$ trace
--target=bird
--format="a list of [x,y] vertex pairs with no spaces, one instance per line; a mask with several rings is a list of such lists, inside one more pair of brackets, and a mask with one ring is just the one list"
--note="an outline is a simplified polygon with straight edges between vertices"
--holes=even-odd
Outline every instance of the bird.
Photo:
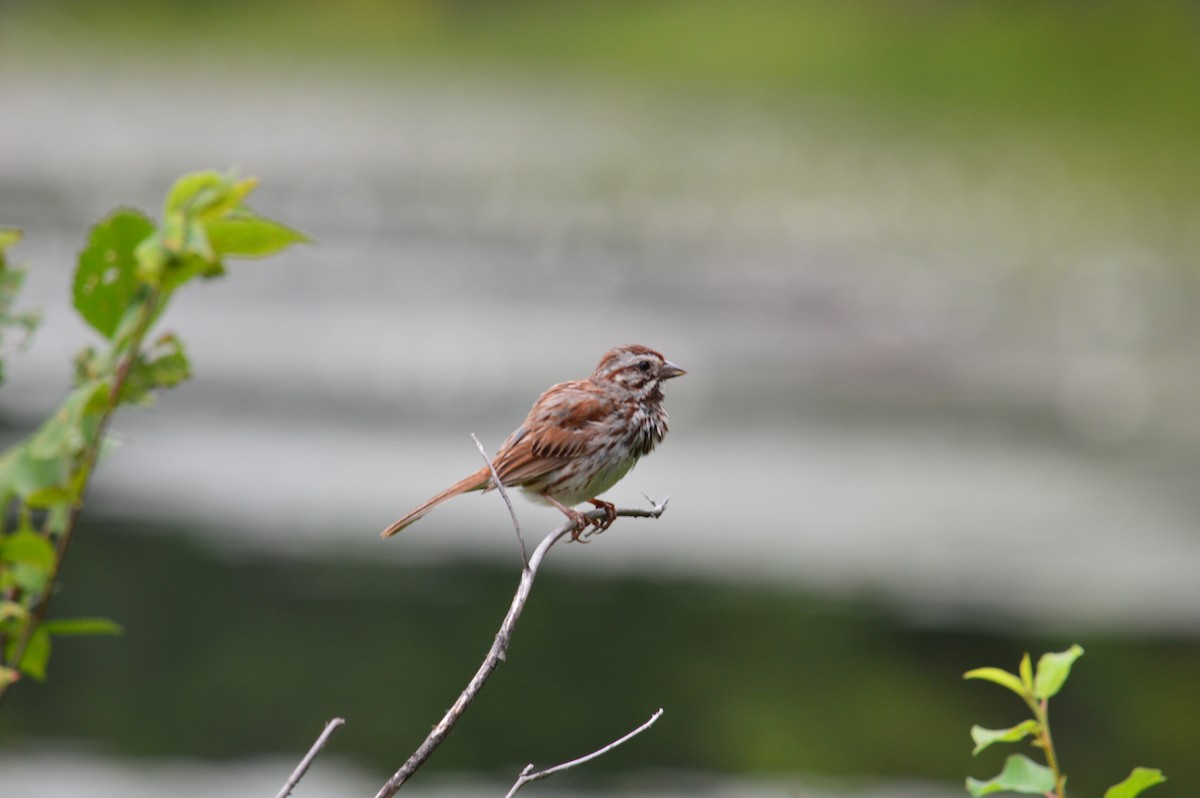
[[[596,498],[621,480],[638,461],[662,442],[668,431],[668,415],[663,406],[663,382],[688,373],[649,347],[634,344],[615,347],[604,354],[590,377],[554,384],[536,400],[524,421],[507,438],[490,463],[433,496],[383,530],[380,537],[387,538],[413,524],[448,499],[473,491],[495,490],[493,470],[504,487],[519,487],[531,500],[555,506],[567,516],[574,528],[572,536],[576,541],[587,523],[593,523],[597,532],[607,528],[616,517],[615,504]],[[606,512],[604,518],[589,522],[573,506],[585,501]]]

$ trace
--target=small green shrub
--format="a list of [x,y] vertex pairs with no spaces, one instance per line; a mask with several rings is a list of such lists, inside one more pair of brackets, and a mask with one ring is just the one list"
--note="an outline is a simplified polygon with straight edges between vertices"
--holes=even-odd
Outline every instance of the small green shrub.
[[[1065,798],[1067,777],[1062,770],[1055,751],[1049,722],[1049,699],[1058,693],[1068,678],[1072,665],[1085,651],[1078,645],[1073,645],[1068,651],[1043,654],[1034,670],[1029,653],[1023,655],[1017,675],[995,667],[974,668],[963,676],[968,679],[982,679],[1002,686],[1017,694],[1031,710],[1033,717],[1006,729],[989,729],[977,725],[972,727],[971,736],[975,743],[974,756],[995,743],[1017,743],[1028,738],[1033,746],[1041,749],[1047,762],[1044,766],[1021,754],[1013,754],[1007,758],[1000,774],[986,781],[967,778],[966,789],[974,796],[985,796],[1001,792],[1044,795],[1048,798]],[[1106,791],[1105,798],[1134,798],[1146,789],[1166,780],[1160,770],[1137,767],[1125,780]]]
[[[190,366],[182,340],[169,332],[150,341],[150,335],[174,293],[189,281],[223,275],[225,258],[267,256],[306,239],[302,233],[252,212],[243,202],[256,186],[257,180],[201,170],[181,177],[167,194],[159,223],[136,210],[118,209],[93,227],[74,274],[73,295],[75,309],[101,338],[100,346],[86,346],[74,360],[74,390],[35,432],[0,455],[0,701],[23,674],[44,680],[53,636],[120,632],[115,622],[91,618],[46,620],[46,613],[96,466],[107,449],[106,431],[113,413],[123,404],[150,405],[159,390],[175,387],[190,377]],[[27,337],[38,321],[35,314],[11,311],[25,273],[7,266],[5,251],[20,238],[17,231],[0,229],[0,335],[15,328]]]

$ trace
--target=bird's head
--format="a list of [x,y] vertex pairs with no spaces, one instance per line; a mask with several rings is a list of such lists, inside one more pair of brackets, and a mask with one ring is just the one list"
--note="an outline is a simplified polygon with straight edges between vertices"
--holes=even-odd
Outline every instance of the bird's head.
[[653,395],[661,396],[661,383],[666,380],[683,375],[686,371],[663,357],[659,352],[640,345],[626,345],[612,349],[604,355],[591,377],[592,381],[618,385],[633,393],[645,396]]

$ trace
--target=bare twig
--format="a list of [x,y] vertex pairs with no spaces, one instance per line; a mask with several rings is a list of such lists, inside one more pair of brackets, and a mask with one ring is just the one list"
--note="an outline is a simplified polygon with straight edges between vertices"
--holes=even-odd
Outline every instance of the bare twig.
[[[401,787],[432,754],[445,739],[496,668],[504,658],[514,629],[526,603],[539,567],[551,547],[559,540],[573,531],[576,527],[568,522],[547,535],[536,548],[522,573],[518,588],[508,611],[483,662],[459,697],[418,748],[376,794],[376,798],[391,798]],[[666,510],[666,500],[648,510],[627,508],[615,510],[618,517],[659,517]],[[602,508],[581,514],[586,519],[601,520],[607,516]]]
[[494,484],[506,504],[520,545],[523,568],[527,570],[529,561],[525,544],[514,508],[505,488],[501,481],[492,461],[488,456],[483,446],[476,435],[472,432],[471,436],[491,473]]
[[609,744],[587,755],[543,770],[534,772],[534,765],[530,764],[523,770],[518,779],[504,798],[511,798],[528,783],[542,779],[585,763],[605,754],[651,727],[661,716],[665,710],[660,707],[649,719],[637,728]]
[[343,718],[334,718],[327,723],[324,729],[310,749],[292,773],[283,787],[277,794],[275,798],[287,798],[307,771],[315,758],[325,746],[330,736],[345,722]]

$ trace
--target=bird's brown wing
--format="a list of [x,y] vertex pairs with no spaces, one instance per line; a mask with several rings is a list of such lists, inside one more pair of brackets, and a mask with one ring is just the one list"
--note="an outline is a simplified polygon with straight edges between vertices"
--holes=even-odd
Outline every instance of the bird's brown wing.
[[603,420],[611,411],[611,401],[601,389],[589,380],[580,380],[555,385],[544,393],[535,403],[523,424],[512,434],[498,452],[495,462],[496,471],[505,485],[521,485],[536,481],[587,452],[589,441],[594,440],[594,434],[588,430],[589,426]]

